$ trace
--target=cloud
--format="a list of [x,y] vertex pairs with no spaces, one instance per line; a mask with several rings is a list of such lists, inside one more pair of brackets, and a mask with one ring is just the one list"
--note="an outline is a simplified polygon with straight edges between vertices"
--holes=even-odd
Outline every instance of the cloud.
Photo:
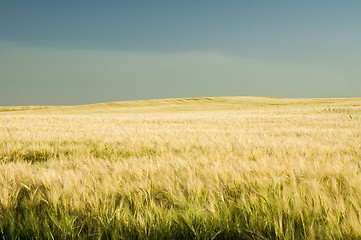
[[340,70],[323,66],[298,64],[290,62],[280,62],[258,59],[247,59],[210,52],[165,53],[93,50],[73,50],[38,48],[13,45],[9,43],[0,43],[0,53],[1,105],[52,104],[79,104],[97,102],[153,98],[200,96],[240,95],[292,97],[331,97],[356,96],[355,85],[359,84],[345,79]]

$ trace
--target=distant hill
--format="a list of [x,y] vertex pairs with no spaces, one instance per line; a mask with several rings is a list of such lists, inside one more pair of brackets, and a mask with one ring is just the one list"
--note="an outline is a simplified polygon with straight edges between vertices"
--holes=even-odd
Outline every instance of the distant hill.
[[126,101],[70,106],[22,106],[0,107],[0,113],[16,112],[19,113],[27,112],[40,113],[52,112],[77,113],[111,113],[132,112],[136,113],[147,112],[201,111],[218,110],[232,110],[243,111],[241,110],[279,109],[312,107],[316,108],[321,107],[326,107],[332,104],[332,107],[354,106],[356,107],[361,105],[361,98],[285,98],[263,97],[200,97],[198,98],[182,98],[162,99],[142,100]]

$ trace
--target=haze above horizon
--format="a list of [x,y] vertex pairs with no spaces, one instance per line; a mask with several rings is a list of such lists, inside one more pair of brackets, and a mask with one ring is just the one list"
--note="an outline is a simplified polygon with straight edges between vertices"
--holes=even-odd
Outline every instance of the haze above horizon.
[[129,100],[186,97],[219,96],[323,97],[361,97],[360,63],[361,57],[361,14],[361,2],[355,1],[253,1],[111,1],[102,2],[93,0],[65,1],[53,1],[36,0],[32,1],[3,1],[0,10],[0,106],[29,105],[72,105]]

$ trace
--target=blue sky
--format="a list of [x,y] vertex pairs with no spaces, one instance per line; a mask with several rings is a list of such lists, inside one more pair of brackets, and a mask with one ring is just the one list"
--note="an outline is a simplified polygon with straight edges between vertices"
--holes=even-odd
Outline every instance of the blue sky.
[[204,0],[192,1],[99,1],[90,0],[64,1],[49,1],[37,0],[31,1],[1,1],[0,16],[0,105],[68,105],[139,99],[208,96],[264,96],[287,97],[361,97],[360,63],[361,59],[361,1],[228,1]]

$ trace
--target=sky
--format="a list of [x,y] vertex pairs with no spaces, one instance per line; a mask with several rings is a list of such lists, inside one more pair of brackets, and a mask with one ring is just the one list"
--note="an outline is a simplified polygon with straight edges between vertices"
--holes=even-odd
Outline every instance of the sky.
[[0,17],[0,106],[29,105],[75,105],[128,100],[191,97],[232,96],[309,97],[317,98],[334,97],[361,97],[361,1],[309,0],[296,1],[264,0],[200,0],[190,1],[106,0],[48,1],[42,0],[1,0]]

